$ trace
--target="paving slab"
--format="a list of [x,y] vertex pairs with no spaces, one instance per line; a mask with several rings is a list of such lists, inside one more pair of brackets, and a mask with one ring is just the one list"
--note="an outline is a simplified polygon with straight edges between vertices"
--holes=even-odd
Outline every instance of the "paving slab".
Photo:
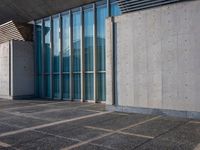
[[31,127],[44,124],[50,123],[50,121],[47,121],[45,120],[32,118],[20,116],[15,116],[11,117],[2,119],[1,120],[0,122],[5,123],[11,126],[24,127],[24,128],[29,127]]
[[13,117],[15,115],[9,114],[5,112],[0,111],[0,120],[10,117]]
[[[168,117],[162,117],[150,120],[156,116],[152,115],[148,115],[129,113],[110,112],[99,116],[87,117],[69,122],[64,123],[60,121],[58,125],[52,124],[47,127],[40,128],[36,130],[32,128],[28,131],[21,133],[17,132],[9,136],[0,137],[0,141],[12,146],[7,148],[0,146],[0,150],[11,150],[15,149],[26,150],[47,150],[65,148],[88,140],[88,143],[80,145],[73,149],[82,150],[116,150],[120,149],[127,150],[131,149],[152,150],[200,150],[200,123],[196,120],[192,120]],[[39,125],[53,123],[59,121],[82,117],[105,111],[105,104],[96,104],[62,101],[47,101],[43,100],[39,101],[25,101],[27,100],[20,101],[0,101],[0,134],[25,128],[34,127]],[[128,127],[129,128],[122,131],[127,133],[111,132],[116,131]],[[111,135],[103,137],[109,132]],[[132,125],[137,125],[133,127],[131,127]],[[153,139],[148,137],[155,137]]]
[[85,106],[87,107],[82,107],[79,109],[83,110],[87,110],[100,111],[106,111],[106,109],[105,104],[94,104],[96,105]]
[[103,145],[109,148],[109,147],[116,150],[120,150],[124,149],[128,150],[132,150],[143,143],[147,141],[148,141],[148,139],[140,137],[137,137],[128,135],[116,134],[112,134],[114,135],[107,136],[100,139],[92,142],[92,143],[96,144]]
[[171,141],[166,140],[156,139],[152,140],[150,140],[150,141],[144,144],[143,144],[136,148],[136,150],[194,150],[194,146],[189,143],[180,143],[175,141],[169,140]]
[[6,143],[15,147],[16,145],[20,146],[19,145],[27,144],[25,143],[33,142],[39,139],[41,139],[47,137],[47,135],[45,134],[33,131],[27,131],[29,132],[25,132],[12,135],[1,137],[0,136],[0,141]]
[[150,115],[134,114],[130,114],[112,113],[103,116],[99,116],[94,119],[97,121],[93,121],[89,123],[90,126],[94,126],[95,127],[108,129],[117,130],[131,125],[136,124],[143,121],[153,118],[154,117]]
[[170,141],[174,141],[183,145],[190,145],[190,147],[196,147],[200,142],[200,124],[190,123],[188,123],[180,127],[175,130],[168,132],[168,133],[161,136],[160,137],[159,139],[164,140]]
[[13,131],[20,129],[20,128],[12,126],[7,125],[2,123],[0,123],[0,134],[8,132]]
[[43,112],[35,114],[33,114],[33,116],[38,117],[42,119],[48,119],[46,120],[56,121],[70,119],[83,116],[91,114],[94,114],[94,112],[88,111],[86,110],[82,110],[73,109],[69,110],[58,110],[50,112]]
[[22,144],[16,145],[14,146],[17,148],[21,150],[58,150],[62,148],[70,146],[79,142],[75,141],[73,141],[68,139],[52,136],[48,135],[50,136],[47,136],[43,138],[37,139],[37,140]]
[[18,113],[30,114],[33,113],[41,113],[47,111],[53,111],[63,109],[73,109],[77,107],[82,107],[86,105],[90,105],[86,103],[82,104],[82,103],[71,102],[73,103],[67,102],[63,102],[63,101],[61,102],[47,103],[47,106],[46,104],[39,106],[35,105],[27,107],[22,108],[18,108],[9,110],[7,111]]
[[16,148],[8,147],[3,147],[1,148],[0,146],[0,150],[18,150]]
[[84,141],[101,135],[106,133],[108,132],[96,130],[90,129],[83,127],[82,127],[79,125],[75,126],[71,124],[67,123],[66,124],[62,124],[49,127],[40,129],[38,130],[40,131],[56,135],[62,136],[68,138],[79,140],[83,140]]
[[102,146],[99,146],[91,144],[87,144],[80,146],[76,148],[71,149],[73,150],[113,150],[113,149]]
[[144,135],[151,136],[155,137],[168,131],[171,129],[172,129],[187,122],[189,120],[185,119],[172,118],[166,117],[160,117],[162,118],[158,118],[154,120],[148,122],[135,127],[130,128],[122,131],[126,132],[131,133]]

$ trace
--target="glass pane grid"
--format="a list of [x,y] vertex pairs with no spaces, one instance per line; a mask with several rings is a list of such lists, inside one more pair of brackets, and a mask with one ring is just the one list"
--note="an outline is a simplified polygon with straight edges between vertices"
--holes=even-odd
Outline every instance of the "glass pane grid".
[[[42,20],[37,20],[35,26],[36,28],[36,47],[37,51],[36,55],[37,67],[37,79],[36,83],[38,95],[42,95],[41,92],[43,91],[42,87],[42,83],[44,80],[44,96],[49,97],[53,95],[54,98],[59,98],[61,94],[64,99],[70,99],[71,94],[73,99],[81,99],[81,80],[82,76],[81,71],[81,40],[83,40],[84,48],[84,71],[83,69],[84,75],[84,99],[89,100],[94,99],[94,53],[94,19],[94,13],[93,6],[94,5],[90,4],[83,7],[83,25],[84,29],[83,38],[85,39],[81,39],[81,24],[82,26],[80,7],[72,10],[72,14],[70,15],[69,11],[61,13],[61,18],[59,14],[52,17],[52,25],[49,17]],[[106,97],[106,77],[106,67],[105,60],[106,62],[105,45],[105,20],[108,16],[106,0],[103,1],[98,1],[96,4],[96,37],[97,45],[96,49],[97,57],[97,62],[96,66],[97,72],[97,97],[98,101],[105,101]],[[110,7],[112,17],[122,14],[116,1],[111,0]],[[63,93],[60,93],[61,89],[60,84],[61,71],[62,71],[62,89]],[[62,59],[60,56],[61,51],[61,47],[60,43],[62,43]],[[51,94],[51,82],[53,86],[52,89],[53,93]],[[62,62],[62,70],[60,68],[60,62]],[[51,76],[51,66],[52,68],[53,76]],[[52,44],[51,41],[51,29],[52,31]],[[51,52],[52,50],[53,59],[51,59]],[[44,61],[44,70],[42,70],[42,67]],[[72,39],[70,39],[71,35],[70,34],[72,30]],[[72,52],[72,56],[70,47],[73,47]],[[44,26],[42,26],[42,21],[44,21]],[[44,56],[42,56],[42,51],[44,51]],[[73,90],[70,89],[72,83]],[[70,62],[71,58],[74,61]],[[60,40],[60,33],[62,38]],[[60,22],[61,24],[61,30],[60,27]],[[71,68],[71,63],[72,63],[72,68]],[[53,46],[51,49],[51,45]],[[69,92],[73,91],[73,93]],[[72,79],[71,77],[72,72]]]

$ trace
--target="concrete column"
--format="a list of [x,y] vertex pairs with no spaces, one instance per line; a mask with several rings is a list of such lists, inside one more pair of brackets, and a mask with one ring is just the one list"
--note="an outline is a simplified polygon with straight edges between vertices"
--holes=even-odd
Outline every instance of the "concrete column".
[[113,17],[112,19],[111,17],[106,20],[106,104],[112,105],[113,103],[114,105],[114,93],[113,88],[114,90],[113,84],[114,80],[113,79],[113,23],[112,21]]

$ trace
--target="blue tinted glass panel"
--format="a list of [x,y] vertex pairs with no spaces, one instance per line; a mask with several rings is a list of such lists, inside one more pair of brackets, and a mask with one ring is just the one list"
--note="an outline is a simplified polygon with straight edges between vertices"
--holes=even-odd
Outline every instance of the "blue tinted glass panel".
[[103,101],[107,100],[106,99],[106,74],[104,73],[98,73],[98,82],[97,80],[98,84],[98,89],[97,87],[98,91],[98,100]]
[[59,75],[53,75],[53,94],[54,98],[59,98],[60,96],[60,92],[59,79]]
[[74,73],[73,80],[73,91],[74,93],[73,98],[76,99],[80,99],[81,97],[81,78],[79,73],[75,74]]
[[59,30],[60,32],[59,27],[59,17],[54,17],[53,20],[53,72],[59,72],[59,65],[60,63],[59,64],[60,54],[60,39]]
[[75,72],[79,72],[80,70],[80,34],[81,20],[80,11],[76,12],[75,11],[72,15],[73,21],[73,71]]
[[38,75],[36,78],[36,82],[37,94],[36,92],[37,96],[41,97],[39,96],[42,96],[42,75]]
[[36,47],[37,51],[36,55],[37,53],[36,57],[37,56],[36,62],[37,60],[37,72],[38,74],[42,74],[42,23],[38,23],[35,25],[36,35]]
[[63,55],[63,72],[69,72],[70,70],[70,55],[71,57],[70,50],[70,18],[68,14],[66,14],[62,16],[62,39],[63,43],[62,41]]
[[94,91],[94,80],[93,73],[86,73],[85,76],[85,98],[86,100],[90,100],[94,99],[94,93],[93,95]]
[[94,14],[93,9],[88,9],[84,11],[84,46],[85,50],[84,48],[85,56],[85,70],[88,71],[93,71],[93,49],[94,51],[93,42],[93,36],[94,38],[93,29],[94,21],[93,17],[94,19]]
[[107,16],[107,9],[106,5],[102,5],[97,7],[97,70],[100,71],[105,71],[105,20]]
[[121,15],[121,12],[120,7],[119,7],[117,2],[113,2],[115,3],[111,3],[111,16],[116,16]]
[[45,66],[44,64],[45,68],[45,73],[50,73],[50,55],[51,57],[50,52],[51,50],[50,45],[50,34],[51,30],[50,25],[50,20],[46,20],[44,23],[44,45],[45,57],[44,55],[45,59]]
[[63,98],[68,99],[70,98],[70,75],[68,74],[64,74],[63,77]]
[[45,97],[48,97],[49,99],[50,95],[50,75],[45,75],[44,80],[44,84],[45,88],[44,86],[45,90]]

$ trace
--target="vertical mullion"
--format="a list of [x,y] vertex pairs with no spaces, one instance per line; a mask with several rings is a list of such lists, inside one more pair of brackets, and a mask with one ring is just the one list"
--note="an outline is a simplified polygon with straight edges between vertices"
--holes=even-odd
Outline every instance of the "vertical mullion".
[[85,85],[84,80],[84,22],[83,18],[84,20],[83,15],[83,9],[81,6],[80,10],[81,16],[81,31],[80,29],[81,35],[80,33],[81,39],[81,53],[80,51],[81,59],[81,102],[85,101],[84,100],[84,93],[85,95],[84,87],[84,83]]
[[112,16],[111,15],[111,9],[110,0],[107,0],[107,7],[108,17]]
[[94,48],[93,55],[93,63],[94,63],[93,65],[94,69],[93,67],[94,75],[94,102],[97,102],[97,57],[96,53],[97,49],[97,44],[96,46],[97,42],[97,38],[96,23],[97,25],[96,18],[96,5],[94,2],[93,6],[94,16],[93,20],[94,18],[93,31],[93,35],[94,35],[93,39],[94,45],[93,43]]
[[73,46],[72,41],[73,43],[72,38],[73,31],[72,26],[72,13],[70,9],[69,14],[70,26],[69,30],[70,34],[70,40],[69,38],[70,42],[69,41],[70,45],[70,55],[71,53],[70,58],[70,99],[73,100],[73,74],[72,70],[73,72],[72,66],[73,68]]
[[45,48],[44,43],[45,45],[44,32],[44,19],[42,19],[42,34],[41,32],[42,36],[42,40],[41,38],[42,42],[42,96],[44,99],[45,95],[45,89],[43,88],[45,88],[44,84],[45,86],[44,81],[45,83],[44,77],[45,79],[44,73],[45,75],[44,71],[45,73],[45,65],[44,67],[45,63],[45,49],[44,51]]
[[62,77],[62,67],[63,69],[62,65],[63,66],[62,64],[63,60],[62,62],[63,55],[62,54],[63,48],[62,41],[63,43],[62,38],[62,31],[63,33],[62,29],[62,25],[61,14],[59,14],[59,34],[60,42],[59,40],[60,44],[60,52],[59,67],[60,68],[59,71],[60,71],[59,76],[60,74],[59,83],[59,90],[60,94],[58,95],[60,95],[60,99],[64,98],[63,97],[63,93],[62,95],[63,91],[62,93],[63,89],[63,85],[61,84],[63,84],[62,80],[63,82]]
[[34,20],[34,30],[33,34],[34,44],[34,61],[35,59],[34,64],[34,95],[38,97],[40,96],[36,95],[36,93],[39,94],[37,92],[38,88],[37,87],[38,83],[36,82],[38,82],[37,78],[38,80],[39,76],[36,61],[37,63],[37,58],[38,54],[37,56],[38,52],[36,44],[37,46],[37,35],[36,31],[37,33],[36,28],[36,23]]
[[53,96],[53,55],[54,51],[53,46],[53,25],[52,21],[53,23],[52,17],[51,15],[50,20],[50,97],[52,100]]

